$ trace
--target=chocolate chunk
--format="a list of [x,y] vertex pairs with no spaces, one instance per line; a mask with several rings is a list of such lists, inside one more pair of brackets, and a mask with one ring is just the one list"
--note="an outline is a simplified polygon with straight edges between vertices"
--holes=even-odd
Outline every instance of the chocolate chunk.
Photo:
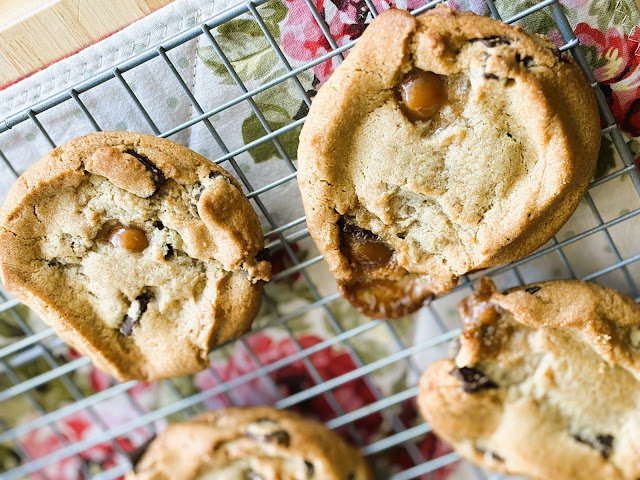
[[351,235],[362,241],[376,241],[380,239],[380,237],[369,230],[363,229],[355,225],[346,222],[343,216],[337,222],[342,234],[343,233]]
[[138,161],[144,165],[147,170],[151,173],[153,181],[158,185],[164,183],[166,179],[163,172],[147,157],[139,153],[132,149],[129,149],[124,152],[135,157]]
[[175,253],[171,244],[167,244],[166,247],[166,251],[164,254],[164,259],[168,259],[170,257]]
[[393,249],[387,244],[377,235],[370,231],[345,222],[342,217],[338,222],[340,229],[340,252],[347,258],[351,264],[360,266],[367,269],[380,267],[386,265],[393,255]]
[[159,230],[163,230],[164,228],[164,223],[158,220],[153,222],[153,226]]
[[270,442],[274,442],[282,446],[288,447],[290,444],[290,436],[287,432],[283,430],[279,430],[271,433],[265,436],[264,437],[265,441]]
[[572,434],[572,437],[577,441],[599,450],[604,459],[608,459],[611,453],[614,437],[611,435],[606,434],[604,435],[597,435],[594,441],[589,440],[582,437],[578,434]]
[[504,458],[494,452],[487,450],[477,446],[473,447],[481,454],[484,455],[489,454],[495,460],[499,462],[504,462]]
[[611,453],[614,437],[611,435],[599,435],[595,438],[598,444],[598,447],[602,454],[603,458],[608,459]]
[[487,375],[476,369],[469,367],[461,367],[453,370],[449,373],[463,382],[462,388],[465,392],[470,393],[488,389],[495,389],[499,388],[497,384],[490,379]]
[[208,178],[212,179],[217,177],[223,174],[217,171],[213,171],[209,173]]
[[190,206],[197,214],[197,203],[201,195],[201,192],[194,195],[194,196],[190,198]]
[[486,79],[499,79],[499,77],[494,74],[490,73],[484,73],[483,76]]
[[134,449],[126,453],[134,469],[152,442],[155,438],[155,434],[153,436],[143,443]]
[[256,254],[255,259],[258,261],[270,261],[271,259],[271,254],[269,250],[265,248],[261,250]]
[[542,288],[538,286],[532,286],[534,287],[530,287],[526,289],[525,288],[525,292],[529,293],[530,294],[534,294],[540,290]]
[[310,462],[306,460],[303,462],[305,463],[306,471],[308,477],[312,477],[313,476],[315,472],[315,468],[313,464]]
[[[247,432],[247,437],[256,441],[270,442],[274,442],[282,446],[288,447],[290,444],[290,436],[287,431],[281,430],[276,430],[268,433],[254,432],[251,431]],[[274,425],[278,425],[278,423],[268,418],[262,418],[255,421],[255,423],[271,423]]]
[[494,47],[498,45],[505,44],[510,45],[511,41],[508,37],[492,36],[481,38],[476,38],[469,40],[472,42],[479,42],[488,47]]
[[147,309],[148,304],[153,297],[151,293],[143,292],[133,301],[138,303],[137,311],[135,315],[131,316],[127,313],[124,317],[119,330],[123,335],[128,336],[131,334],[134,325],[141,317]]
[[533,63],[533,57],[529,56],[525,56],[523,59],[519,53],[516,53],[515,56],[516,61],[522,63],[527,68],[529,68]]
[[563,53],[562,51],[561,51],[557,48],[552,48],[551,51],[556,57],[560,62],[567,62],[569,61]]
[[244,476],[245,480],[264,480],[264,479],[261,475],[256,472],[252,470],[249,470],[245,471]]
[[504,459],[500,456],[497,454],[493,452],[490,452],[491,455],[493,459],[500,462],[504,462]]

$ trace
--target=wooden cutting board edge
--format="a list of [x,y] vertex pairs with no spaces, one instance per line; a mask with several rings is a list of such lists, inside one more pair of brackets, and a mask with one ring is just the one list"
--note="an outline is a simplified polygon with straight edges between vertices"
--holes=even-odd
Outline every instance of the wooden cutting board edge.
[[[169,3],[174,0],[23,0],[19,2],[12,0],[0,0],[0,89],[117,31]],[[640,0],[635,0],[636,4],[640,10]]]
[[169,3],[174,0],[24,0],[20,3],[13,0],[0,0],[0,89],[113,33]]

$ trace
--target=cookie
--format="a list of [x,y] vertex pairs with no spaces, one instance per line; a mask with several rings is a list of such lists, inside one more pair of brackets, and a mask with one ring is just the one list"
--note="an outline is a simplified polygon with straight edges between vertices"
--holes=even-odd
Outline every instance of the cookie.
[[197,372],[208,366],[208,350],[248,330],[259,308],[263,281],[269,280],[271,265],[261,258],[264,242],[258,218],[237,181],[226,171],[191,150],[170,141],[136,133],[104,132],[77,138],[57,148],[28,169],[12,186],[0,212],[0,273],[5,286],[21,301],[35,310],[70,346],[91,357],[97,366],[121,380],[153,380]]
[[268,407],[252,407],[248,408],[230,408],[202,414],[187,422],[172,424],[150,444],[148,449],[134,467],[134,471],[125,476],[127,480],[175,479],[188,480],[204,479],[253,480],[374,480],[360,452],[346,443],[340,436],[314,421],[307,420],[293,413]]
[[482,279],[475,293],[458,306],[464,322],[459,351],[454,360],[443,360],[430,365],[421,378],[418,404],[422,413],[439,436],[451,443],[460,454],[482,466],[505,473],[517,474],[540,480],[635,480],[640,478],[640,305],[610,288],[578,281],[551,281],[515,288],[501,295],[488,279]]
[[575,210],[594,172],[600,144],[600,126],[596,98],[578,65],[546,38],[495,20],[439,6],[415,18],[403,11],[393,9],[378,16],[334,74],[318,91],[300,135],[298,180],[311,235],[332,271],[343,294],[364,313],[372,317],[397,317],[413,312],[433,295],[449,291],[464,273],[509,262],[529,254],[551,238]]

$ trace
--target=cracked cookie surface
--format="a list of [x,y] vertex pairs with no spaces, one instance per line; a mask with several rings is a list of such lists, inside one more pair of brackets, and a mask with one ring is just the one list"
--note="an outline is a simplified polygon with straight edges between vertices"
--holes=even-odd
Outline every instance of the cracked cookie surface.
[[132,472],[125,476],[127,480],[157,480],[168,479],[201,480],[374,480],[361,454],[336,434],[317,422],[305,419],[293,413],[268,407],[252,407],[248,408],[228,408],[200,415],[187,422],[172,424],[152,442]]
[[130,132],[102,132],[75,139],[47,154],[20,177],[12,187],[0,212],[0,271],[5,286],[23,302],[35,310],[69,345],[92,357],[97,366],[120,379],[152,380],[197,372],[208,365],[208,350],[247,331],[259,308],[263,281],[269,280],[271,264],[256,259],[264,246],[259,220],[235,179],[225,170],[187,148],[167,140]]
[[574,280],[544,282],[512,289],[501,295],[489,279],[482,278],[474,294],[461,302],[459,309],[464,325],[460,340],[460,348],[454,360],[442,360],[430,365],[421,377],[418,403],[420,410],[438,435],[453,445],[460,454],[487,468],[535,479],[578,480],[636,480],[640,475],[640,305],[612,289]]
[[[374,19],[348,57],[317,93],[300,136],[298,178],[311,235],[332,270],[344,295],[358,308],[371,317],[398,317],[418,309],[429,296],[449,291],[461,275],[474,270],[507,263],[534,251],[551,237],[575,210],[593,174],[600,144],[600,125],[595,95],[577,65],[546,38],[494,20],[440,6],[415,18],[401,10],[390,10]],[[353,252],[358,239],[365,252]]]

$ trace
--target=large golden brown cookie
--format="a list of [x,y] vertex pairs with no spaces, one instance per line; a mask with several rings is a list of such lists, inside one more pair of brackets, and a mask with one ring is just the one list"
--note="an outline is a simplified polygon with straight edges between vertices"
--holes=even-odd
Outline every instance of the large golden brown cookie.
[[551,281],[516,288],[500,294],[489,280],[482,279],[476,293],[461,303],[459,309],[464,322],[459,351],[454,360],[443,360],[430,365],[421,378],[418,402],[421,411],[436,433],[451,444],[462,455],[487,468],[540,480],[635,480],[640,478],[640,306],[630,299],[611,289],[578,281]]
[[171,425],[153,441],[132,472],[127,475],[127,480],[347,480],[374,480],[371,473],[361,454],[335,433],[316,422],[304,419],[296,414],[267,407],[229,408],[200,415],[190,421]]
[[551,237],[575,210],[592,176],[600,144],[599,120],[595,95],[577,65],[546,38],[472,13],[458,13],[442,6],[414,18],[405,11],[390,10],[373,21],[351,53],[315,97],[300,138],[298,178],[310,233],[334,274],[344,295],[358,308],[371,317],[397,317],[417,310],[429,296],[451,290],[459,276],[471,271],[513,261],[534,251]]
[[170,141],[136,133],[106,131],[75,139],[56,149],[32,166],[12,187],[0,213],[0,271],[5,286],[42,316],[69,345],[90,356],[99,367],[121,379],[149,380],[192,373],[206,368],[209,349],[247,331],[259,308],[262,283],[270,278],[270,263],[255,259],[263,248],[263,237],[258,219],[239,184],[226,171],[191,150]]

